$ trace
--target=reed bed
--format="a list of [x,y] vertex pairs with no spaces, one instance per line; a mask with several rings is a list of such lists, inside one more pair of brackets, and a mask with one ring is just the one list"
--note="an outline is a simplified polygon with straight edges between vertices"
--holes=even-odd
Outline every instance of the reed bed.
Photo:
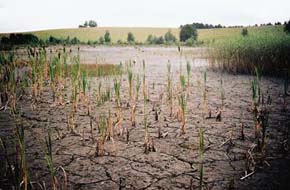
[[[86,70],[87,72],[87,76],[90,77],[96,77],[112,75],[118,75],[122,74],[122,67],[121,65],[107,64],[82,64],[84,63],[80,64],[80,70]],[[67,72],[69,76],[72,71],[73,64],[68,64],[67,67]]]
[[281,73],[281,69],[290,69],[290,36],[284,32],[282,28],[277,28],[274,30],[256,31],[251,32],[250,31],[248,35],[244,36],[241,35],[234,38],[230,38],[226,41],[218,42],[210,48],[209,52],[210,58],[210,66],[213,68],[222,70],[234,73],[240,73],[249,74],[253,72],[256,67],[260,68],[264,74],[275,75]]

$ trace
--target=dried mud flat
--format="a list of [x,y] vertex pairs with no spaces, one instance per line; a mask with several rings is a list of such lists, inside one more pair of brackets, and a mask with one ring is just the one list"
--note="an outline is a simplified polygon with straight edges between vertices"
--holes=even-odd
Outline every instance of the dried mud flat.
[[[176,49],[158,48],[145,48],[141,49],[129,48],[99,48],[102,50],[94,50],[83,57],[87,57],[91,54],[106,52],[103,59],[113,63],[129,60],[131,58],[135,59],[134,73],[142,73],[142,60],[146,60],[146,79],[150,89],[149,101],[147,105],[147,110],[150,136],[154,139],[156,151],[144,154],[143,102],[141,97],[137,103],[136,120],[136,126],[132,127],[130,123],[130,111],[127,104],[129,98],[127,77],[123,75],[121,92],[122,110],[124,119],[123,127],[129,127],[130,135],[128,144],[125,136],[114,136],[114,141],[105,141],[105,155],[100,157],[94,157],[96,145],[91,139],[90,122],[86,106],[80,103],[76,116],[77,130],[82,136],[77,136],[70,133],[67,128],[67,115],[71,109],[71,103],[56,107],[52,102],[50,88],[46,87],[40,100],[33,107],[31,97],[25,95],[20,102],[22,113],[21,119],[25,127],[25,138],[29,172],[32,181],[44,182],[49,190],[51,182],[43,154],[44,139],[47,133],[48,128],[52,128],[53,149],[54,166],[62,166],[68,174],[68,189],[197,189],[199,178],[199,147],[198,129],[203,126],[205,133],[204,172],[205,189],[228,189],[234,181],[234,189],[290,189],[289,176],[290,172],[289,141],[285,141],[285,136],[289,126],[289,111],[283,112],[282,105],[283,81],[275,78],[262,77],[261,84],[263,91],[268,90],[273,100],[271,107],[269,128],[267,132],[267,153],[266,159],[267,163],[257,164],[255,174],[243,180],[239,179],[245,175],[246,156],[247,152],[255,141],[253,115],[249,110],[251,103],[251,76],[223,74],[225,97],[225,106],[221,121],[217,122],[214,118],[202,120],[202,94],[197,81],[203,81],[203,72],[207,66],[200,66],[205,60],[196,58],[191,79],[191,85],[187,107],[186,134],[182,136],[179,135],[180,122],[174,117],[169,117],[169,106],[165,101],[166,68],[167,60],[171,61],[175,85],[178,81],[179,55]],[[220,81],[221,73],[208,70],[207,97],[208,106],[213,112],[221,105],[220,94]],[[14,126],[14,119],[6,112],[0,112],[0,137],[9,144],[11,156],[13,156]],[[92,93],[91,97],[92,105],[92,115],[96,120],[102,112],[107,114],[109,103],[97,107],[95,98]],[[152,107],[159,107],[161,111],[157,122]],[[100,137],[95,120],[93,126],[95,139]],[[113,98],[110,103],[113,116],[116,112],[116,104]],[[158,130],[160,126],[162,133],[169,133],[165,138],[158,138]],[[97,88],[98,78],[93,78],[93,93]],[[241,140],[241,124],[244,125],[245,140]],[[62,173],[58,171],[59,181],[63,180]],[[70,95],[68,87],[65,100],[68,100]],[[232,136],[232,143],[226,143],[230,136]],[[192,57],[182,58],[192,61]],[[177,106],[176,99],[173,105]],[[113,121],[117,119],[113,117]]]

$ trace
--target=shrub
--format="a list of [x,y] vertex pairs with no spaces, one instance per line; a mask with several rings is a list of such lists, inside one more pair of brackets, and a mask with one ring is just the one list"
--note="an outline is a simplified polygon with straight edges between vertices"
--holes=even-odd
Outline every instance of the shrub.
[[149,44],[164,44],[164,37],[163,36],[157,37],[150,34],[147,38],[146,42]]
[[163,36],[159,36],[161,37],[157,37],[155,40],[155,44],[164,44],[164,40]]
[[70,44],[71,40],[70,42],[70,36],[69,36],[64,40],[65,44]]
[[150,35],[148,35],[146,42],[149,44],[154,44],[154,37],[151,33]]
[[284,29],[285,32],[289,34],[290,34],[290,20],[287,22],[285,22]]
[[103,36],[100,36],[98,41],[99,43],[100,44],[104,44],[105,40]]
[[176,42],[176,38],[172,33],[170,30],[169,31],[165,33],[164,38],[166,43],[172,43]]
[[182,27],[180,31],[180,41],[183,42],[184,42],[190,38],[194,39],[192,40],[197,40],[197,30],[191,25],[188,24],[183,26]]
[[93,45],[93,42],[90,40],[88,40],[87,43],[87,45]]
[[111,41],[111,39],[109,31],[106,31],[105,35],[104,36],[104,40],[106,43],[110,43]]
[[135,42],[135,38],[133,34],[134,33],[129,32],[127,38],[127,42],[130,43],[134,43]]
[[248,34],[248,29],[247,28],[243,28],[241,32],[242,36],[247,36]]
[[9,44],[10,42],[9,38],[4,36],[1,38],[1,44]]
[[118,45],[126,45],[129,44],[125,41],[122,41],[120,38],[117,42]]
[[75,37],[71,40],[71,44],[75,44],[73,45],[78,44],[80,43],[80,40],[77,38]]
[[61,42],[61,40],[55,37],[51,36],[50,36],[47,41],[48,44],[60,44]]
[[186,40],[185,43],[186,46],[193,46],[195,44],[196,40],[194,38],[190,38]]

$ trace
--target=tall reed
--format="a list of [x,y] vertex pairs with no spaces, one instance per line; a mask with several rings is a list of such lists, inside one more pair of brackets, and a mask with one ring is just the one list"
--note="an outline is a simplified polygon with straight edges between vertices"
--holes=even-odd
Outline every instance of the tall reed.
[[79,88],[80,69],[80,59],[79,55],[72,57],[73,64],[72,62],[71,79],[71,83],[72,93],[71,100],[73,104],[73,111],[76,112],[77,108]]
[[20,187],[24,187],[23,188],[19,188],[22,189],[27,190],[28,188],[28,183],[29,185],[28,178],[28,172],[26,160],[26,156],[25,149],[26,149],[25,144],[25,139],[24,128],[21,124],[20,126],[17,126],[16,128],[18,143],[18,152],[20,159],[20,165],[21,171],[20,169],[21,175],[21,181],[19,185]]
[[186,133],[186,128],[185,124],[186,120],[186,109],[187,99],[185,89],[185,79],[184,75],[180,75],[180,83],[181,89],[179,97],[179,101],[181,113],[181,125],[180,130],[181,128],[180,133],[181,135]]
[[203,188],[203,179],[204,171],[203,167],[204,157],[204,133],[202,128],[199,128],[199,157],[200,161],[199,170],[199,190],[202,190]]
[[123,131],[122,127],[123,115],[122,117],[121,102],[121,78],[115,78],[114,81],[114,88],[116,99],[118,112],[117,115],[117,125],[119,129],[119,135],[122,135]]
[[191,69],[191,65],[189,61],[188,60],[186,64],[187,74],[187,87],[189,90],[190,83]]
[[129,100],[131,103],[132,99],[132,87],[133,75],[132,70],[129,65],[127,69],[128,78],[129,92]]
[[137,74],[136,79],[136,88],[135,101],[137,102],[139,97],[139,93],[141,85],[141,82],[139,74]]
[[45,159],[48,167],[52,182],[53,186],[53,189],[56,190],[58,187],[58,180],[56,174],[57,174],[56,169],[54,166],[53,157],[52,151],[53,153],[52,144],[51,135],[51,131],[49,128],[48,132],[48,136],[46,137],[45,138],[46,149],[45,152]]
[[276,75],[281,76],[281,71],[286,68],[289,70],[290,66],[290,53],[289,55],[290,47],[290,35],[288,35],[283,31],[282,27],[274,27],[270,28],[264,28],[259,31],[248,32],[250,34],[246,37],[241,36],[234,38],[229,38],[228,40],[216,43],[213,47],[209,48],[209,52],[211,59],[211,67],[235,73],[246,73],[250,74],[257,67],[262,68],[264,74]]

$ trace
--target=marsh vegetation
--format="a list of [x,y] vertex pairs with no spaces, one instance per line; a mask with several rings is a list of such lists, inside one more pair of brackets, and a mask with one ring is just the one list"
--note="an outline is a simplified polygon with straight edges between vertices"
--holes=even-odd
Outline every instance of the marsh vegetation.
[[[0,53],[1,68],[0,73],[0,189],[7,189],[174,189],[259,189],[288,188],[287,184],[283,183],[289,168],[289,95],[288,91],[289,59],[289,35],[281,28],[272,27],[259,31],[248,27],[247,32],[237,29],[237,36],[227,40],[217,40],[209,47],[110,47],[104,46],[100,47],[74,46],[27,47]],[[133,42],[140,37],[126,32],[127,41]],[[176,41],[172,35],[173,31],[165,36],[167,41]],[[106,33],[103,40],[108,41],[114,40],[110,33]],[[281,169],[285,174],[277,172]]]

